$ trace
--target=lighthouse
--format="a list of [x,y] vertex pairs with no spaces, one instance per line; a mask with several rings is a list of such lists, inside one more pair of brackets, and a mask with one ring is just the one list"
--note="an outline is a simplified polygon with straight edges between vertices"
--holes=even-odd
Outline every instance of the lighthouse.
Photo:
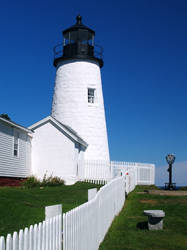
[[84,154],[84,158],[87,160],[94,160],[109,161],[110,159],[109,154],[107,132],[105,114],[101,76],[101,68],[103,67],[102,50],[101,48],[96,46],[94,41],[95,37],[95,32],[91,29],[83,24],[81,16],[77,16],[75,25],[63,31],[63,44],[56,46],[54,50],[55,52],[54,66],[56,67],[56,75],[53,99],[51,116],[74,131],[88,143],[88,146]]

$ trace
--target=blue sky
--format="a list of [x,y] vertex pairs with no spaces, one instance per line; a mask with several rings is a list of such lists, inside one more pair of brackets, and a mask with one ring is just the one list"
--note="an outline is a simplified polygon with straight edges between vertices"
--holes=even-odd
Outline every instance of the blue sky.
[[[159,175],[166,165],[165,158],[166,153],[176,153],[176,161],[174,168],[187,176],[187,168],[178,166],[186,166],[187,158],[187,114],[186,110],[187,104],[187,34],[186,30],[187,24],[187,0],[152,0],[100,1],[59,1],[55,0],[37,1],[11,1],[1,2],[0,21],[1,41],[0,52],[1,56],[0,65],[0,113],[8,113],[12,120],[24,126],[28,126],[50,114],[55,76],[55,69],[53,65],[53,47],[63,40],[61,31],[75,23],[75,17],[79,12],[83,17],[83,23],[96,31],[96,43],[104,47],[104,66],[102,70],[102,79],[111,159],[116,160],[156,163]],[[166,172],[165,182],[168,177]],[[182,178],[178,178],[179,183]]]

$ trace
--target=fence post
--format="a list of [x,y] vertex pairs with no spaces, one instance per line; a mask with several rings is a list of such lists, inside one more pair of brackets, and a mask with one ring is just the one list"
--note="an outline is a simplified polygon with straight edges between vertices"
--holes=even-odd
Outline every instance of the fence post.
[[97,193],[97,188],[91,188],[93,189],[88,189],[88,201],[89,201],[94,198]]
[[57,204],[59,205],[46,206],[45,209],[45,220],[52,218],[59,215],[62,215],[62,204]]

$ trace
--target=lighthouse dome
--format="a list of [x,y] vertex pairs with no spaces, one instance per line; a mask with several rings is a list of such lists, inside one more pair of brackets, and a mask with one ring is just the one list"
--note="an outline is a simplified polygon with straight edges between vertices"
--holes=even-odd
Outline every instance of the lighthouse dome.
[[71,35],[72,40],[76,41],[77,39],[86,40],[90,40],[94,38],[93,36],[95,36],[95,31],[86,26],[82,23],[82,18],[79,14],[76,18],[77,21],[76,24],[67,29],[63,31],[63,34],[64,38],[69,39],[69,32]]
[[82,18],[79,14],[76,18],[76,22],[74,25],[67,29],[62,32],[63,34],[63,46],[62,44],[55,46],[54,50],[55,54],[54,64],[55,68],[57,66],[59,62],[69,59],[84,59],[93,60],[99,63],[100,67],[104,66],[103,65],[103,61],[102,57],[103,53],[103,50],[101,46],[95,45],[94,38],[95,40],[95,31],[86,26],[82,23]]

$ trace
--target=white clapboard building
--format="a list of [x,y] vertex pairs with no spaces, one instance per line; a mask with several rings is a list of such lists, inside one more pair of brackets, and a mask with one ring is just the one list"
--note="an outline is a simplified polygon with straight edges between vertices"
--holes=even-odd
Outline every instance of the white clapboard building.
[[0,177],[16,177],[23,178],[27,177],[32,174],[31,165],[31,146],[32,132],[31,130],[17,124],[4,118],[0,117]]

